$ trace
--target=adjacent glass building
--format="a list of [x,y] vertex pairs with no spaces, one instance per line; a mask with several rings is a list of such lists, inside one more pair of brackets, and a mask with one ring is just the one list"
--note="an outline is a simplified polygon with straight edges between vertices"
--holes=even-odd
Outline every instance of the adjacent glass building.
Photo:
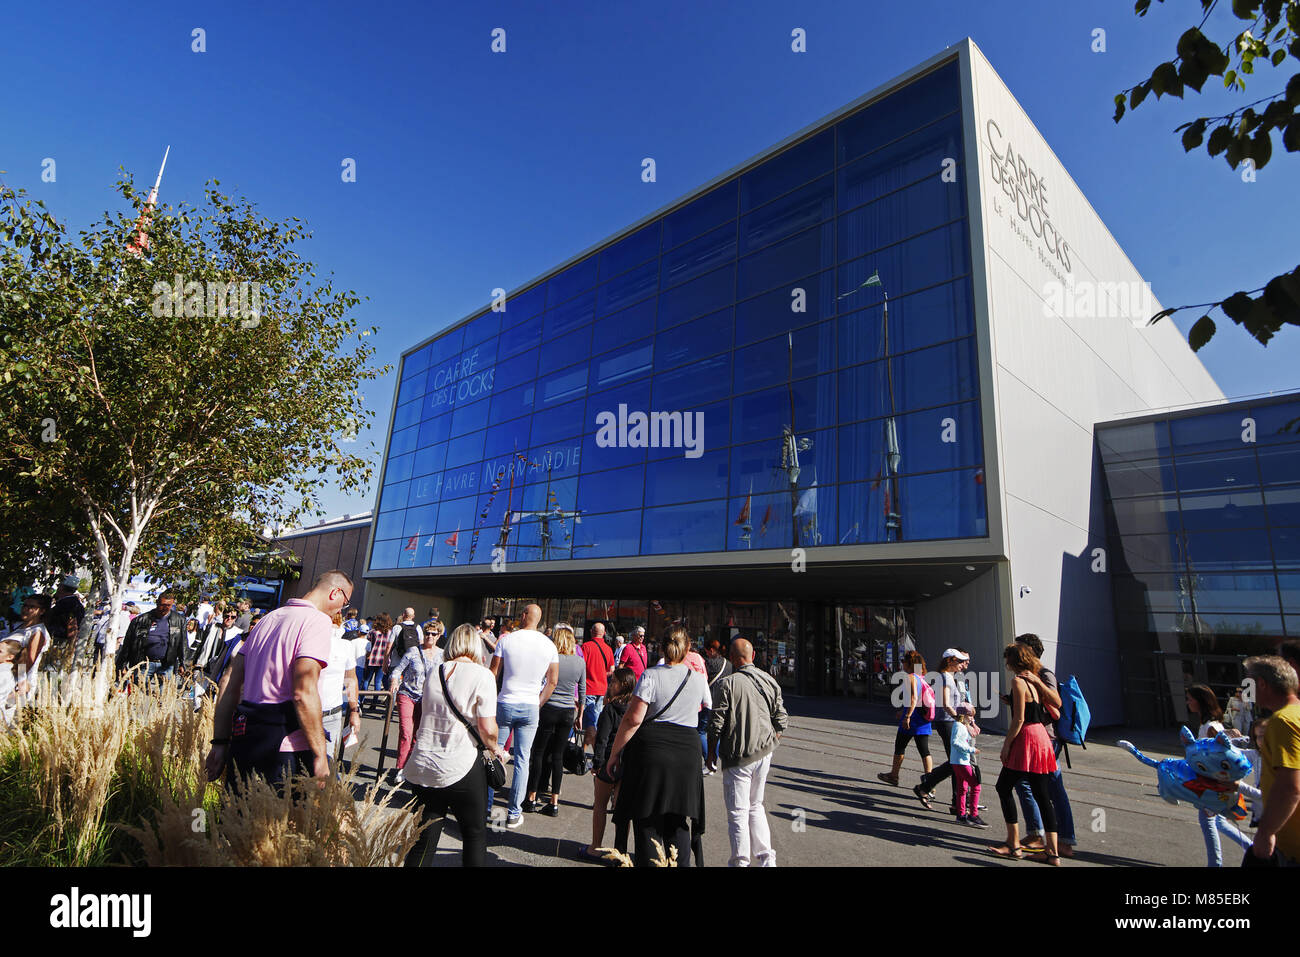
[[1289,395],[1099,425],[1097,439],[1106,477],[1106,523],[1112,561],[1112,581],[1126,692],[1135,720],[1183,721],[1185,687],[1191,683],[1208,682],[1224,699],[1240,682],[1239,660],[1246,655],[1272,653],[1283,639],[1300,637],[1300,396]]

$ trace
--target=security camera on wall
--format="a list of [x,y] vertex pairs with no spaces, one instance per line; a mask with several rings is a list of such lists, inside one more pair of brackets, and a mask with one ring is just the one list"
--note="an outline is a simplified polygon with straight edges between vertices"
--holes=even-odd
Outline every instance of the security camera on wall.
[[1030,595],[1032,592],[1031,586],[1022,586],[1020,589],[1020,596],[1023,597]]

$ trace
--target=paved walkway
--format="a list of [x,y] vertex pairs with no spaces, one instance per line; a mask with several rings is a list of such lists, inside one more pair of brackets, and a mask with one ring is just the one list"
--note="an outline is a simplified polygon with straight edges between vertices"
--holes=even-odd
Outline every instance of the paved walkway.
[[[955,863],[987,866],[1042,867],[1032,862],[1002,862],[985,853],[985,847],[1005,837],[995,789],[1001,736],[989,733],[979,738],[985,785],[980,796],[991,828],[984,832],[958,824],[944,811],[950,795],[947,783],[940,785],[934,812],[925,810],[910,791],[921,770],[914,746],[909,746],[901,777],[904,786],[894,788],[875,779],[889,768],[894,736],[892,713],[884,708],[844,699],[786,698],[792,723],[774,757],[765,800],[779,866],[950,866]],[[1152,757],[1171,756],[1177,743],[1177,731],[1118,729],[1097,730],[1086,751],[1072,748],[1073,768],[1064,771],[1079,838],[1076,859],[1062,862],[1065,867],[1130,866],[1205,866],[1202,836],[1191,807],[1168,805],[1156,795],[1155,774],[1113,743],[1126,736]],[[558,818],[528,814],[521,829],[489,831],[488,865],[561,866],[575,863],[576,851],[591,839],[592,777],[565,776]],[[730,854],[719,774],[705,778],[707,826],[703,844],[706,866],[725,866]],[[460,845],[455,826],[449,825],[439,846],[438,864],[458,866]],[[364,763],[373,767],[383,726],[379,718],[366,718],[362,732],[372,746]],[[1223,841],[1226,865],[1239,866],[1242,852],[1231,841]],[[394,716],[386,767],[392,767],[398,727]],[[605,843],[612,844],[613,826],[608,827]]]

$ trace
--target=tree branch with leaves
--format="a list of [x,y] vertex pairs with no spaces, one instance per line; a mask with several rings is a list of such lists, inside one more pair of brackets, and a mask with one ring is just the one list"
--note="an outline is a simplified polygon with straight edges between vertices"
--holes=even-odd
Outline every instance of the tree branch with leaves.
[[[1300,61],[1300,0],[1231,0],[1232,14],[1247,25],[1225,43],[1217,43],[1201,32],[1221,0],[1200,0],[1203,15],[1200,23],[1184,32],[1177,42],[1175,58],[1157,65],[1149,77],[1115,96],[1115,123],[1151,95],[1182,98],[1186,88],[1201,93],[1209,76],[1222,77],[1224,88],[1242,92],[1259,63],[1276,70],[1289,59]],[[1198,117],[1176,128],[1186,153],[1203,146],[1210,157],[1222,154],[1232,170],[1247,162],[1254,171],[1264,168],[1273,157],[1273,135],[1276,131],[1286,152],[1300,152],[1300,74],[1297,70],[1286,81],[1283,90],[1216,116]],[[1151,318],[1151,324],[1184,309],[1207,309],[1189,331],[1188,340],[1194,351],[1208,343],[1218,328],[1210,315],[1216,308],[1264,345],[1285,325],[1300,325],[1300,268],[1272,278],[1256,289],[1240,291],[1218,301],[1167,308]],[[1152,0],[1137,0],[1135,11],[1140,18],[1149,11]]]

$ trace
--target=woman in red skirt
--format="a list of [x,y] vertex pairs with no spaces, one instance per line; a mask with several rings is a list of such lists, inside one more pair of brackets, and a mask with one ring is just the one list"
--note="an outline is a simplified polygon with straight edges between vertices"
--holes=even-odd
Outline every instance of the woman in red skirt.
[[1061,702],[1058,692],[1048,689],[1039,678],[1040,661],[1027,646],[1014,642],[1003,651],[1007,670],[1013,675],[1011,693],[1012,718],[1001,752],[1002,769],[996,785],[1007,829],[1006,844],[988,848],[997,856],[1019,859],[1026,853],[1020,846],[1014,787],[1021,779],[1028,782],[1042,815],[1044,831],[1044,863],[1059,867],[1056,818],[1048,787],[1049,775],[1057,770],[1053,746],[1044,724],[1058,715]]

